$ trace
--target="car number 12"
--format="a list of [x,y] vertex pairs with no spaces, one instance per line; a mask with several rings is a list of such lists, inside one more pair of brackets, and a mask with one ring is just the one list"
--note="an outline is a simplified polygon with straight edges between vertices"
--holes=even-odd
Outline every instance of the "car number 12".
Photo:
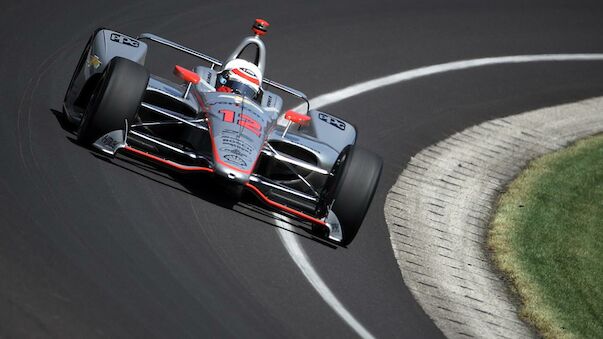
[[[237,122],[236,123],[241,126],[249,130],[259,137],[261,133],[261,125],[251,117],[242,113],[241,113]],[[235,123],[235,112],[230,110],[219,110],[223,115],[223,121],[231,123]]]

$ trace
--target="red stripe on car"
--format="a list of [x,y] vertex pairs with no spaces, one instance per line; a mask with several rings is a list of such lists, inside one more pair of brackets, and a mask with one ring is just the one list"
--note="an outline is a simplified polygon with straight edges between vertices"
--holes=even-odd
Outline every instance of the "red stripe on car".
[[266,196],[256,187],[249,183],[247,183],[244,185],[253,192],[263,201],[269,205],[276,208],[291,214],[308,221],[321,225],[326,226],[325,221],[318,219],[304,213],[291,208],[271,200]]
[[236,69],[232,69],[231,71],[238,76],[239,76],[257,85],[259,85],[259,80],[256,78],[251,76],[240,70],[235,68]]
[[215,171],[212,169],[207,167],[193,166],[184,165],[168,160],[159,157],[143,151],[134,148],[127,145],[124,149],[138,155],[140,155],[161,163],[180,170],[185,171],[200,171],[212,173]]

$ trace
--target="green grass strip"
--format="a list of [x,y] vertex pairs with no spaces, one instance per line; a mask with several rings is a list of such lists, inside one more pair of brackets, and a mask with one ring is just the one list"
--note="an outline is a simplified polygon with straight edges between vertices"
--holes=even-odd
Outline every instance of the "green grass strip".
[[495,262],[511,281],[522,300],[521,316],[534,324],[545,338],[603,338],[603,136],[596,136],[581,141],[570,147],[535,160],[511,184],[499,200],[496,214],[492,222],[489,238],[489,247],[493,250]]

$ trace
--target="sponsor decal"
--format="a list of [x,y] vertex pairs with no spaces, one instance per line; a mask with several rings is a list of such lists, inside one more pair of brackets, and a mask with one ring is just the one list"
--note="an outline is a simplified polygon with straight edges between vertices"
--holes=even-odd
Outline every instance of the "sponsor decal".
[[228,154],[223,156],[224,159],[236,165],[241,167],[245,167],[247,166],[247,162],[240,157],[234,154]]
[[335,222],[329,224],[331,227],[333,231],[333,233],[339,233],[340,231],[340,227],[339,223]]
[[242,71],[251,76],[256,77],[255,73],[252,71],[248,69],[244,68],[240,68]]
[[216,140],[220,143],[220,151],[224,147],[227,151],[238,150],[237,152],[245,152],[242,154],[251,155],[254,149],[253,145],[246,142],[242,140],[237,137],[232,137],[225,136]]
[[224,152],[230,153],[233,154],[240,156],[247,156],[250,154],[244,154],[241,150],[237,149],[230,148],[224,147],[223,147],[219,149],[219,151]]
[[139,41],[136,40],[132,38],[116,33],[111,33],[110,38],[111,41],[117,42],[131,47],[138,48],[140,44]]
[[101,140],[101,143],[106,146],[107,146],[111,149],[116,149],[120,145],[119,141],[117,141],[110,136],[109,135],[105,135]]
[[92,68],[97,69],[101,66],[101,62],[99,57],[91,54],[88,59],[87,62],[87,67],[94,67]]
[[336,118],[321,112],[318,116],[320,120],[321,120],[343,131],[344,130],[346,129],[346,123]]

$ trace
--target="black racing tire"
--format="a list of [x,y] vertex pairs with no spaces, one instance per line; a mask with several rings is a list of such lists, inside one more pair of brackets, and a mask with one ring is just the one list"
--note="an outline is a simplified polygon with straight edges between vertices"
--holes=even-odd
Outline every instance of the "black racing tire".
[[131,124],[135,118],[149,80],[149,71],[143,66],[133,61],[119,57],[114,57],[103,72],[100,80],[88,104],[78,131],[78,141],[84,145],[89,145],[108,132],[125,128],[125,119]]
[[343,236],[342,245],[346,246],[354,239],[364,219],[377,188],[382,169],[382,161],[379,156],[367,150],[355,146],[351,146],[344,151],[341,165],[336,174],[334,197],[334,201],[331,208],[339,220]]

